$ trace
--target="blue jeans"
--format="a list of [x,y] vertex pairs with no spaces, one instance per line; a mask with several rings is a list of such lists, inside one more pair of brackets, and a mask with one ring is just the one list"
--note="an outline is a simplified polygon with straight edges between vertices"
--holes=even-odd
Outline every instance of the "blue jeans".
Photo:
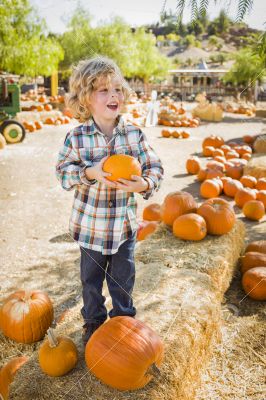
[[112,255],[104,255],[100,252],[91,250],[80,246],[81,255],[80,272],[82,285],[83,305],[81,312],[84,319],[85,323],[103,323],[107,318],[107,311],[104,304],[106,299],[102,294],[103,283],[106,278],[108,288],[112,301],[113,308],[109,313],[110,318],[117,316],[135,316],[137,310],[133,306],[133,301],[131,296],[135,280],[134,250],[136,238],[136,232],[130,238],[120,245],[118,252]]

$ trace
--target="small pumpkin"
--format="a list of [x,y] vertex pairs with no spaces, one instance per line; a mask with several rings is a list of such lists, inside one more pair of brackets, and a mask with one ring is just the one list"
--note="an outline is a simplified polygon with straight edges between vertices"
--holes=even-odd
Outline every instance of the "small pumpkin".
[[208,170],[207,168],[201,168],[198,173],[197,176],[197,180],[201,182],[205,180],[207,176]]
[[39,363],[41,368],[44,373],[50,376],[56,377],[65,375],[74,368],[78,360],[78,354],[76,346],[70,338],[62,336],[57,337],[52,329],[48,329],[47,333],[48,339],[43,342],[39,350]]
[[257,193],[256,198],[256,199],[262,202],[264,206],[264,207],[266,211],[266,190],[261,190]]
[[249,297],[255,300],[261,301],[265,301],[266,299],[266,267],[255,267],[245,272],[242,278],[242,285],[245,292]]
[[243,188],[243,186],[241,182],[235,179],[230,178],[230,180],[224,182],[224,186],[223,189],[224,193],[226,196],[234,198],[236,194],[237,191]]
[[163,137],[168,138],[172,136],[171,132],[168,130],[165,129],[161,131],[162,138]]
[[103,171],[113,174],[106,178],[111,181],[116,181],[122,178],[128,180],[132,180],[132,175],[141,176],[141,166],[138,160],[134,157],[128,155],[122,154],[116,154],[107,158],[103,164]]
[[223,158],[224,154],[224,153],[222,149],[218,148],[214,150],[212,154],[213,157],[218,156],[222,156]]
[[47,103],[47,105],[46,103],[44,107],[46,111],[52,111],[53,108],[51,104]]
[[256,199],[256,194],[255,190],[248,188],[242,188],[237,191],[234,198],[235,202],[238,207],[242,208],[247,201],[254,200]]
[[182,131],[181,134],[182,138],[189,138],[190,137],[190,133],[186,131]]
[[266,178],[259,178],[257,181],[256,185],[256,189],[259,190],[266,190]]
[[27,362],[28,358],[24,356],[20,356],[22,357],[17,357],[12,359],[9,361],[1,368],[0,373],[0,399],[7,400],[8,400],[9,396],[9,387],[10,385],[13,381],[16,373],[21,366],[26,362]]
[[220,235],[225,234],[231,231],[234,226],[236,219],[235,214],[233,208],[230,203],[223,199],[213,198],[206,201],[198,208],[197,213],[202,216],[205,220],[207,225],[207,233],[215,235]]
[[156,203],[152,203],[145,207],[143,211],[143,220],[150,221],[160,221],[161,219],[161,215],[160,211],[161,207],[160,204]]
[[207,179],[201,184],[200,189],[200,193],[202,197],[207,198],[212,198],[217,197],[220,195],[221,191],[219,184],[214,180],[212,179]]
[[220,178],[224,176],[223,172],[219,171],[221,170],[213,169],[208,169],[207,172],[206,179],[209,179]]
[[235,151],[231,150],[232,151],[228,151],[226,154],[225,158],[228,160],[232,159],[239,158],[239,154]]
[[264,205],[261,201],[257,200],[250,200],[245,203],[242,210],[246,218],[257,221],[261,219],[265,214],[265,210]]
[[86,346],[85,353],[85,360],[90,372],[107,385],[120,390],[131,390],[140,389],[150,382],[153,377],[152,371],[158,370],[163,360],[163,343],[155,332],[145,324],[137,319],[126,316],[118,316],[110,319],[99,327],[91,337]]
[[250,175],[243,175],[240,179],[240,181],[243,185],[244,187],[255,188],[257,183],[257,179],[254,177]]
[[212,146],[206,146],[204,147],[203,148],[203,155],[206,157],[211,157],[213,153],[213,151],[216,149]]
[[225,165],[226,170],[226,174],[227,176],[233,178],[231,179],[235,179],[239,180],[243,174],[243,166],[239,164],[240,165],[235,165],[227,167]]
[[137,241],[141,241],[144,240],[150,235],[155,232],[158,226],[158,223],[155,221],[143,221],[139,222],[139,227],[137,231]]
[[186,240],[198,241],[203,240],[207,233],[207,229],[205,220],[200,215],[193,213],[182,215],[177,218],[176,219],[173,224],[173,232],[175,236],[181,239]]
[[223,164],[226,162],[226,158],[222,156],[215,156],[214,159],[214,161],[216,161]]
[[183,191],[176,191],[170,193],[166,196],[162,205],[161,206],[161,218],[164,223],[168,225],[172,226],[176,218],[181,215],[197,211],[197,204],[195,200],[191,194],[187,192]]
[[43,123],[40,121],[35,121],[35,126],[37,130],[44,128],[43,127]]
[[53,307],[50,299],[46,293],[41,291],[30,291],[20,290],[13,293],[5,299],[0,309],[0,327],[4,335],[20,343],[32,343],[38,341],[44,337],[47,330],[50,326],[53,320]]
[[225,156],[227,152],[230,151],[231,151],[231,147],[225,144],[220,147],[220,148],[224,153]]
[[213,161],[209,161],[206,165],[207,168],[219,170],[219,171],[223,172],[225,168],[223,163],[217,162],[219,161],[211,160]]
[[221,137],[213,135],[210,136],[205,138],[202,143],[202,148],[206,147],[207,146],[213,146],[215,148],[220,148],[223,144],[224,146],[224,141]]
[[266,254],[266,240],[257,240],[259,241],[254,241],[248,244],[245,250],[245,252],[258,252]]
[[262,266],[266,267],[266,253],[263,253],[255,251],[247,251],[244,255],[240,257],[241,269],[242,274],[246,272],[248,270],[255,267]]
[[172,134],[173,138],[179,138],[180,137],[180,133],[177,131],[173,131]]
[[198,157],[190,157],[186,162],[186,168],[188,173],[193,175],[198,174],[198,173],[200,169],[200,161]]

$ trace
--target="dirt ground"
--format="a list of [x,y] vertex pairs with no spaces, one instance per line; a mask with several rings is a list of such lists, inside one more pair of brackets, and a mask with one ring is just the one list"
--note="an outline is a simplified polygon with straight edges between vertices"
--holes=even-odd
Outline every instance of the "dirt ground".
[[[73,194],[62,189],[55,177],[55,167],[58,151],[64,140],[65,134],[74,124],[56,127],[46,126],[41,132],[28,134],[23,143],[7,146],[0,154],[0,185],[1,235],[0,239],[1,271],[0,289],[2,297],[20,288],[42,289],[48,292],[54,303],[56,316],[79,301],[81,296],[79,277],[79,248],[67,234]],[[218,399],[243,399],[261,400],[265,398],[265,311],[254,302],[245,297],[240,285],[240,276],[237,274],[225,296],[224,305],[224,319],[222,329],[222,341],[214,350],[212,359],[203,377],[203,383],[198,393],[197,400]],[[188,129],[192,136],[188,139],[166,139],[160,137],[161,127],[144,129],[152,145],[161,158],[165,169],[165,178],[161,188],[147,203],[139,196],[138,214],[140,218],[144,206],[152,202],[161,202],[167,193],[174,190],[187,190],[199,199],[199,186],[194,177],[186,174],[185,161],[189,155],[200,152],[202,139],[209,134],[219,134],[226,140],[239,138],[246,134],[258,134],[265,125],[262,119],[254,118],[234,118],[226,117],[222,123],[206,123],[195,129]],[[246,223],[247,233],[246,242],[265,238],[265,218],[260,223],[250,222]],[[8,342],[12,349],[12,355],[9,350],[0,354],[0,366],[11,356],[20,355],[21,348]],[[244,220],[242,214],[238,212],[238,217]],[[0,341],[6,341],[0,334]]]

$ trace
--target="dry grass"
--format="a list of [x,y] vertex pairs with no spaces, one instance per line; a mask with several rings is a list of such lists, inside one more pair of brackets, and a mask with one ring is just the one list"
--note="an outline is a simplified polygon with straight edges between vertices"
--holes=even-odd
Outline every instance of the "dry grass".
[[138,310],[137,317],[155,329],[164,341],[166,350],[160,376],[155,378],[143,389],[133,392],[120,392],[107,387],[91,375],[85,366],[83,350],[80,337],[80,327],[81,323],[79,313],[80,304],[74,307],[57,329],[61,333],[71,336],[79,348],[79,361],[77,367],[63,378],[50,378],[42,373],[38,364],[36,350],[29,361],[18,373],[11,391],[10,399],[29,400],[47,399],[52,400],[89,398],[93,400],[121,399],[183,400],[194,399],[202,368],[210,357],[213,344],[219,341],[220,325],[220,301],[231,280],[239,254],[242,250],[245,232],[243,223],[239,220],[231,233],[218,238],[208,237],[200,243],[186,242],[175,239],[166,227],[161,227],[151,239],[138,245],[136,254],[137,266],[137,278],[134,294],[135,303]]
[[[244,168],[244,174],[249,175],[251,175],[257,178],[266,177],[266,155],[264,154],[256,154],[258,155],[253,155],[253,156],[246,166]],[[265,147],[265,151],[266,153],[266,149]]]
[[254,149],[256,153],[266,153],[266,134],[259,136],[256,140],[254,144]]

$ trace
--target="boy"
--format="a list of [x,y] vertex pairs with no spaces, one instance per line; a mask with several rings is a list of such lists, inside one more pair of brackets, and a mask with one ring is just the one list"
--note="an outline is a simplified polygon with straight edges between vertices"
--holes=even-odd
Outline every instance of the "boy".
[[[107,312],[102,294],[103,280],[106,279],[113,307],[109,314],[110,318],[123,315],[134,317],[136,313],[131,296],[135,278],[134,249],[137,229],[135,193],[140,193],[146,200],[158,189],[163,173],[161,162],[149,145],[143,132],[138,128],[125,122],[120,115],[121,108],[130,91],[117,65],[105,56],[79,62],[70,79],[70,92],[67,105],[73,110],[74,115],[82,124],[71,130],[67,135],[56,166],[56,174],[65,191],[75,189],[74,199],[70,221],[70,233],[80,246],[81,256],[80,268],[83,291],[83,305],[81,312],[84,319],[83,340],[85,345],[92,334],[107,318]],[[121,179],[115,183],[107,179],[109,175],[103,171],[102,166],[107,157],[114,154],[127,154],[139,159],[142,169],[142,176],[133,176],[131,181]]]

